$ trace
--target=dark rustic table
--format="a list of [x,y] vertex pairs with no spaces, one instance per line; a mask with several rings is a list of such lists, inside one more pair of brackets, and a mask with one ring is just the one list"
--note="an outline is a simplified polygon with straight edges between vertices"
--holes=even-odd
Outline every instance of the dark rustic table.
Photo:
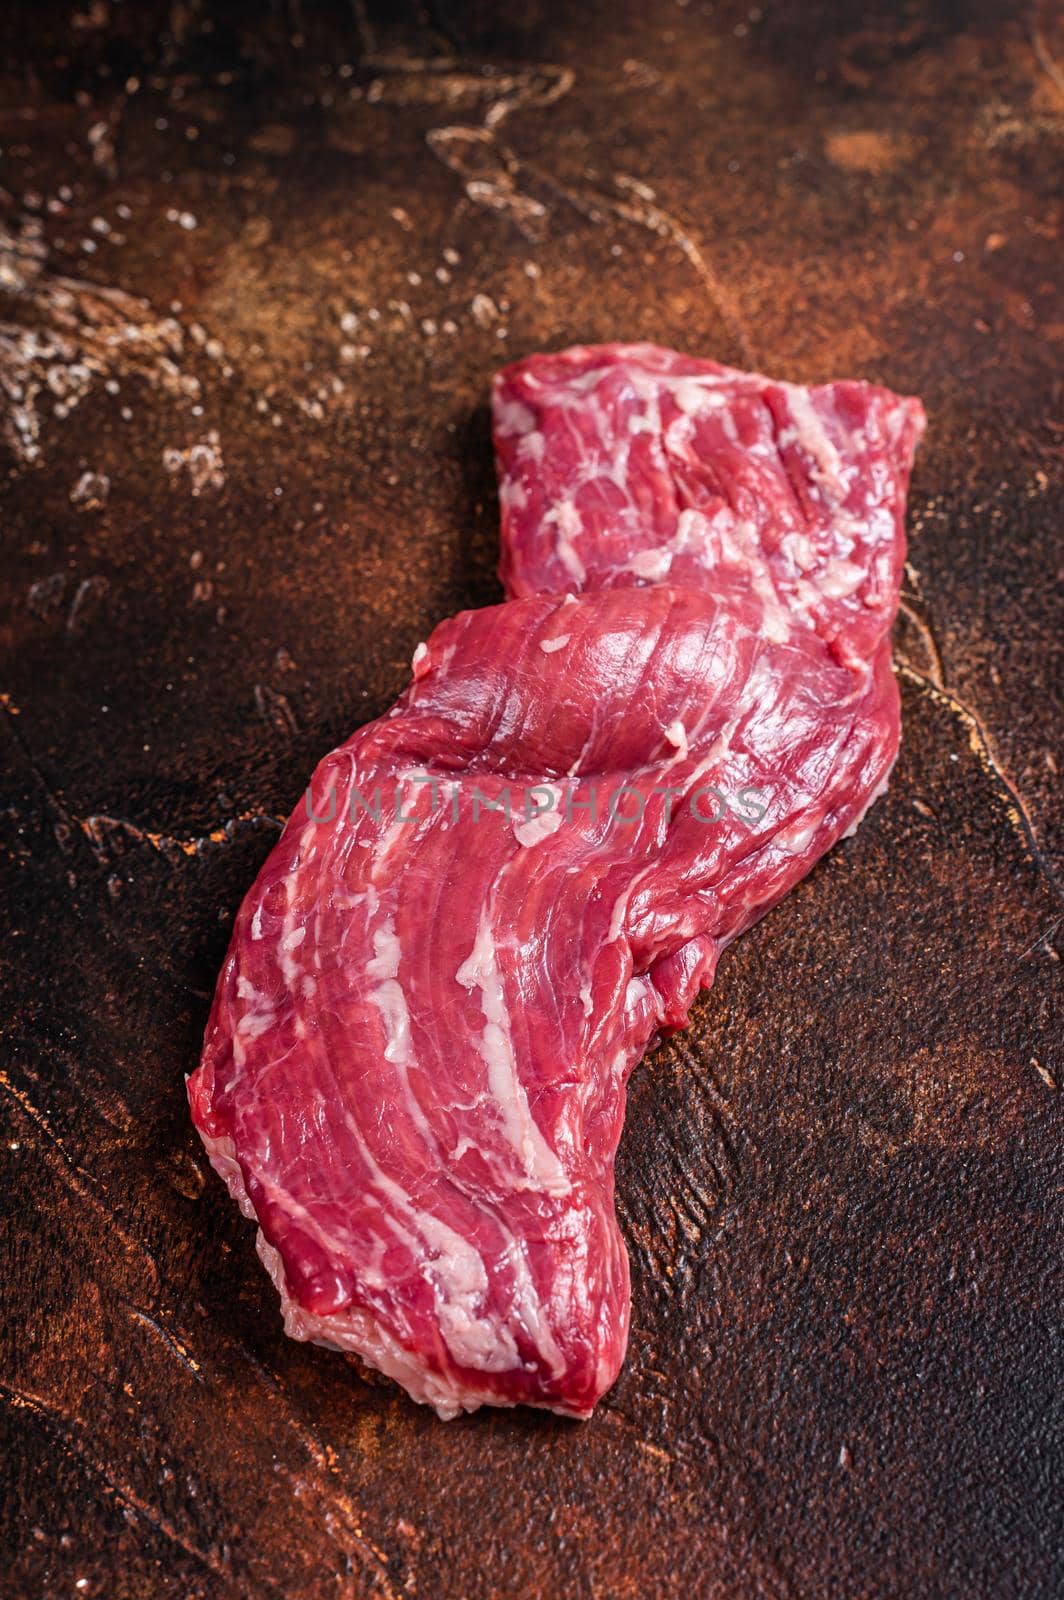
[[[641,3],[151,4],[9,5],[3,18],[0,302],[3,828],[3,1519],[0,1592],[14,1596],[487,1597],[1047,1597],[1062,1591],[1061,873],[1064,867],[1060,356],[1060,200],[1064,27],[1056,7],[994,3]],[[334,1354],[287,1341],[248,1227],[209,1172],[183,1096],[235,908],[318,756],[394,699],[417,641],[449,611],[495,599],[496,512],[485,400],[494,368],[535,348],[646,337],[802,381],[863,374],[923,396],[932,422],[913,485],[911,562],[897,642],[906,738],[891,790],[862,829],[729,955],[689,1034],[656,1051],[634,1077],[618,1183],[634,1278],[633,1334],[623,1377],[590,1424],[492,1413],[446,1426]]]

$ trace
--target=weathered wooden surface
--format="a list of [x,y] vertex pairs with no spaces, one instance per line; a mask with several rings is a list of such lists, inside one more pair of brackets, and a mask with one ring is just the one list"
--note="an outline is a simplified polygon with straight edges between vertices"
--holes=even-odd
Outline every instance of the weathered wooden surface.
[[[1059,197],[1064,31],[1051,5],[632,4],[135,5],[87,1],[6,9],[0,103],[6,249],[0,287],[8,469],[1,488],[4,893],[2,1362],[3,1592],[23,1596],[560,1597],[1050,1596],[1061,1593],[1061,971],[1064,841],[1061,639]],[[618,1180],[634,1278],[633,1337],[622,1381],[586,1427],[521,1413],[443,1425],[329,1353],[286,1342],[246,1224],[208,1173],[183,1096],[234,909],[318,755],[393,700],[416,642],[448,611],[495,597],[495,509],[485,407],[489,374],[507,357],[576,340],[643,336],[806,380],[861,373],[922,395],[932,421],[912,492],[913,568],[897,642],[907,726],[895,782],[864,827],[728,957],[690,1035],[658,1051],[635,1076]]]

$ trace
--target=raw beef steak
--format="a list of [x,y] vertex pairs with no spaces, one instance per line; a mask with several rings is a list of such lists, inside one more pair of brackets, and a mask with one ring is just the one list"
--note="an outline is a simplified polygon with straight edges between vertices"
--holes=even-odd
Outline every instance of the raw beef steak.
[[239,912],[189,1097],[214,1167],[259,1229],[259,1251],[280,1292],[288,1333],[356,1352],[447,1418],[483,1404],[527,1403],[585,1417],[616,1376],[625,1351],[629,1304],[627,1259],[614,1214],[613,1172],[629,1071],[661,1030],[679,1028],[726,945],[781,898],[860,817],[886,784],[900,735],[888,636],[900,589],[906,480],[924,421],[919,403],[858,382],[800,389],[644,345],[580,348],[515,364],[497,378],[494,401],[507,603],[451,618],[415,654],[413,682],[390,712],[325,758]]

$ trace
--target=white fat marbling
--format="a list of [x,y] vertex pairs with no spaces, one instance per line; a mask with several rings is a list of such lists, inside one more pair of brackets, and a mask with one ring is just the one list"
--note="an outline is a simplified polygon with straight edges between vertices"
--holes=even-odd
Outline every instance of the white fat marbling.
[[505,1139],[518,1156],[530,1186],[555,1195],[566,1195],[572,1187],[566,1172],[534,1120],[518,1070],[513,1048],[510,1019],[496,960],[496,952],[490,921],[482,914],[473,950],[457,971],[456,980],[467,990],[479,989],[485,1025],[477,1048],[488,1070],[488,1086]]

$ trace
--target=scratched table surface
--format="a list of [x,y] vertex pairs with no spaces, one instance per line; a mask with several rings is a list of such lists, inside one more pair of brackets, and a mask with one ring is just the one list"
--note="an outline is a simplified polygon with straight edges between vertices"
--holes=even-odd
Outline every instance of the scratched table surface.
[[[16,1596],[467,1597],[1051,1597],[1062,1589],[1061,885],[1064,862],[1059,238],[1064,29],[1055,7],[997,3],[676,3],[327,5],[69,2],[7,6],[0,28],[0,416],[3,904],[0,1593]],[[635,1302],[626,1369],[590,1424],[501,1412],[444,1425],[337,1354],[287,1341],[249,1228],[208,1169],[184,1097],[236,906],[320,755],[393,701],[417,642],[447,613],[495,600],[496,512],[486,402],[491,372],[508,358],[577,341],[639,337],[808,382],[861,374],[923,396],[932,422],[912,484],[911,556],[895,647],[906,733],[892,788],[861,829],[729,954],[689,1033],[656,1050],[634,1076],[617,1178]]]

